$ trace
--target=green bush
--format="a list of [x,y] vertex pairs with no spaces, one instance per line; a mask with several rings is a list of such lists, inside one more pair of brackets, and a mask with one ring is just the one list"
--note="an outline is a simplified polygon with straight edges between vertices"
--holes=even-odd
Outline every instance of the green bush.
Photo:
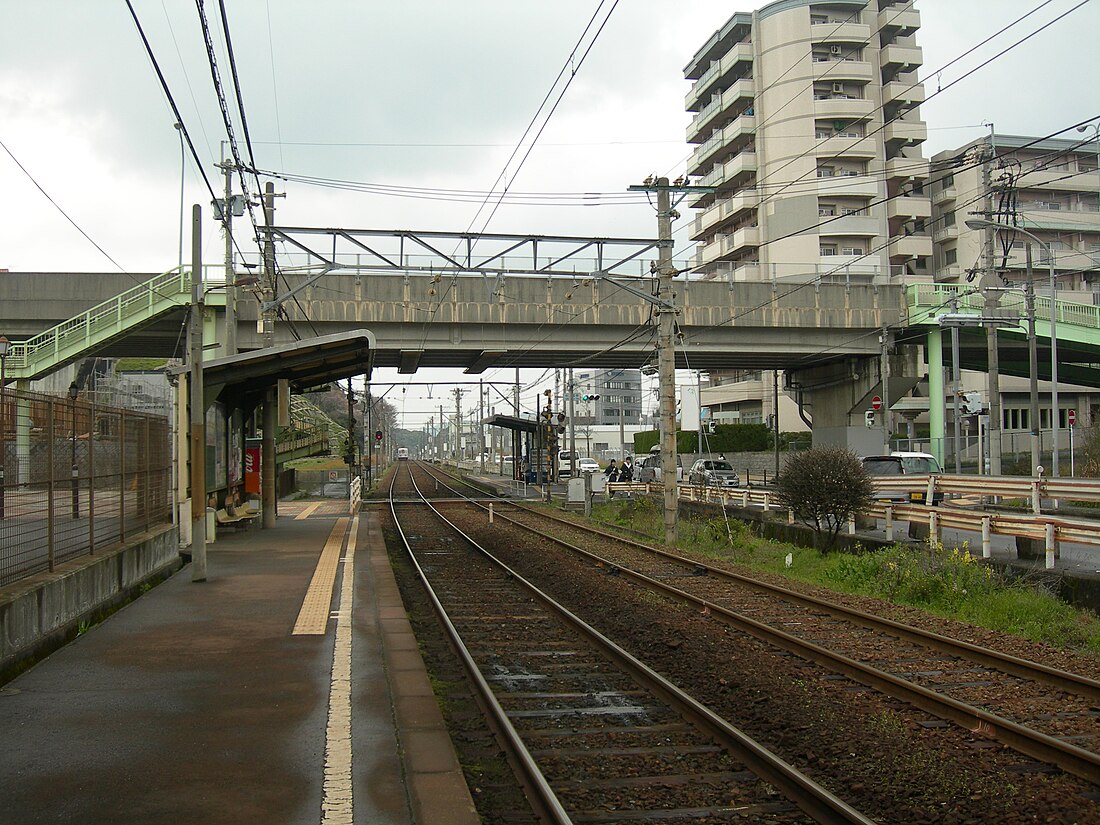
[[817,534],[821,549],[828,550],[834,546],[840,529],[859,513],[867,509],[873,501],[873,489],[871,481],[859,457],[849,450],[838,448],[813,448],[804,451],[792,453],[776,481],[777,499],[780,507],[791,510],[796,518],[814,529]]

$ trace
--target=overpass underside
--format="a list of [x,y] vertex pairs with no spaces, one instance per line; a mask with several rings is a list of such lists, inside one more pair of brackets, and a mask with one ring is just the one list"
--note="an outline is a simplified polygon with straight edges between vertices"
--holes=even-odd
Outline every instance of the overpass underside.
[[[285,304],[286,320],[277,324],[277,342],[292,340],[292,327],[302,336],[368,328],[376,335],[375,365],[412,372],[421,367],[445,367],[479,373],[491,368],[598,367],[638,368],[655,361],[655,306],[608,280],[510,276],[347,275],[331,274],[299,293],[298,301]],[[798,369],[851,356],[878,355],[877,329],[904,322],[904,297],[901,288],[725,283],[695,281],[677,284],[677,367],[695,369]],[[255,301],[240,307],[239,342],[243,349],[258,346]],[[650,290],[651,279],[635,278],[629,282],[637,290]]]

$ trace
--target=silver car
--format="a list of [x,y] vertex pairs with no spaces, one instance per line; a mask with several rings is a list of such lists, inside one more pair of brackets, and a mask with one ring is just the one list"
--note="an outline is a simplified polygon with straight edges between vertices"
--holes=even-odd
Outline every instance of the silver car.
[[698,459],[693,465],[689,474],[689,483],[699,485],[715,487],[740,487],[739,476],[727,460]]

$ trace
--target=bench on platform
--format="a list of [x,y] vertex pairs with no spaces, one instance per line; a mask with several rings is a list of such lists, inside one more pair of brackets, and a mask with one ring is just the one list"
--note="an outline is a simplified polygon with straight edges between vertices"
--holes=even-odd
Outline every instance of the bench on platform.
[[216,511],[215,517],[218,527],[231,527],[240,528],[247,527],[257,515],[239,511],[231,516],[226,509],[223,508]]

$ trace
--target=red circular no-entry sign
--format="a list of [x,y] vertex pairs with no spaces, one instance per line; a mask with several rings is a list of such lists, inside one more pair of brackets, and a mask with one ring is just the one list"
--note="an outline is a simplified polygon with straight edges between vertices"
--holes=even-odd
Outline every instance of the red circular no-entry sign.
[[873,410],[877,411],[881,409],[882,405],[882,399],[878,396],[874,396],[871,400],[871,406]]
[[1074,426],[1076,421],[1076,411],[1073,409],[1069,409],[1067,412],[1067,419],[1069,426]]

